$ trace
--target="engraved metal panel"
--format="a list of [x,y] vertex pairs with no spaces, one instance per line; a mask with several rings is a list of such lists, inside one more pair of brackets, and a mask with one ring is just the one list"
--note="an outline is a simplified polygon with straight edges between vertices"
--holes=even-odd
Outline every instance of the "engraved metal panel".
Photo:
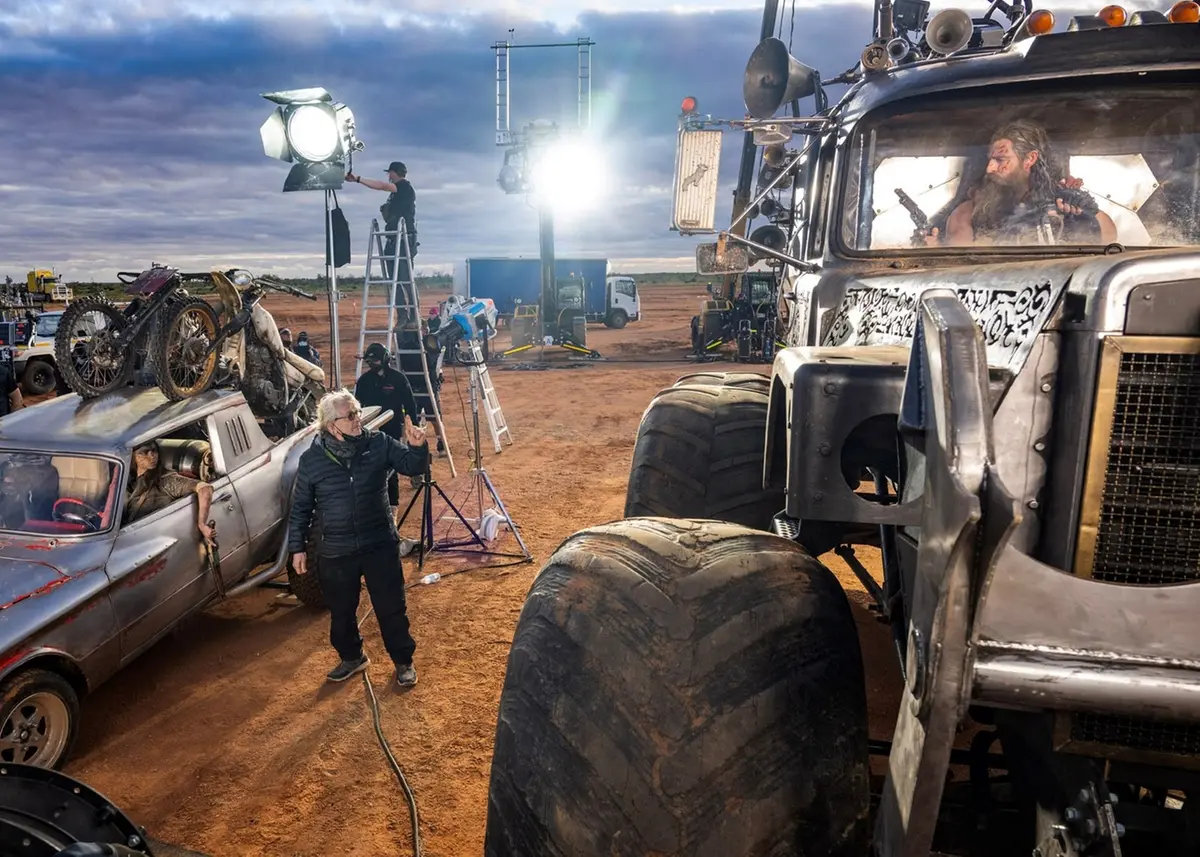
[[872,288],[850,289],[823,329],[821,346],[861,345],[912,345],[920,295],[927,288],[951,288],[982,331],[989,365],[1005,368],[1015,373],[1020,370],[1036,337],[1044,328],[1055,308],[1064,285],[1041,281],[1016,288],[960,288],[933,283],[924,288]]

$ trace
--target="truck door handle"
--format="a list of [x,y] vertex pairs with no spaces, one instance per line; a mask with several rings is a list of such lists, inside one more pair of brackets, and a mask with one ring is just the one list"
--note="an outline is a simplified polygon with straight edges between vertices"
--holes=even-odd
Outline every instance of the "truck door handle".
[[230,500],[232,497],[232,493],[227,491],[216,498],[217,502],[222,502]]

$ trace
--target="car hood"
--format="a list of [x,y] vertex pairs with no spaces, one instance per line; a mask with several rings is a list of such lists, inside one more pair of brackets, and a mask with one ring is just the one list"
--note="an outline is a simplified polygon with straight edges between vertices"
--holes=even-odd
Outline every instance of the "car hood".
[[13,538],[0,535],[0,612],[24,601],[45,595],[86,574],[103,569],[104,561],[111,544],[106,540],[99,543],[89,542],[63,542],[47,538]]

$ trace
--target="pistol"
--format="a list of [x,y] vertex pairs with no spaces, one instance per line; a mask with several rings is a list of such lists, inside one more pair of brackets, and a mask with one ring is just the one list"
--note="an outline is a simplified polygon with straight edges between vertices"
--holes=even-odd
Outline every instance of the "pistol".
[[928,218],[924,213],[916,202],[902,188],[896,188],[895,192],[898,197],[901,204],[908,212],[918,232],[923,236],[928,233],[929,225]]

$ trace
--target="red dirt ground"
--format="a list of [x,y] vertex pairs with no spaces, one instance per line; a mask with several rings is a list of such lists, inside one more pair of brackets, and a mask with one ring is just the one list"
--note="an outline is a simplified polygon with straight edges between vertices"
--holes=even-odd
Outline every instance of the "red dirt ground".
[[[83,702],[83,730],[68,772],[107,795],[157,838],[214,855],[371,855],[412,853],[407,807],[375,738],[361,679],[330,687],[323,678],[336,659],[327,641],[328,617],[266,589],[205,611]],[[643,290],[644,319],[620,331],[590,326],[587,342],[610,362],[572,364],[568,370],[516,371],[494,363],[491,374],[515,443],[496,456],[483,423],[485,466],[534,557],[533,564],[469,571],[408,592],[420,683],[408,693],[396,693],[373,616],[362,625],[384,730],[417,796],[425,855],[463,857],[482,853],[491,747],[509,643],[525,595],[540,567],[563,539],[578,529],[622,517],[627,475],[639,418],[653,395],[690,370],[736,368],[736,364],[697,367],[685,360],[689,320],[705,295],[701,286],[653,286]],[[896,713],[891,704],[900,681],[888,633],[865,608],[867,594],[833,554],[824,557],[849,589],[860,628],[872,707],[872,737],[889,738]],[[466,371],[448,369],[441,401],[459,476],[453,481],[443,458],[435,466],[435,477],[456,502],[467,482]],[[329,366],[326,304],[275,298],[268,304],[281,326],[309,330]],[[351,386],[359,324],[357,300],[346,300],[340,314],[344,383]],[[407,578],[510,560],[475,557],[473,562],[435,554],[419,572],[415,560],[404,564]],[[877,570],[877,554],[860,550],[862,560]],[[411,513],[404,529],[414,531],[420,508]],[[516,544],[507,536],[496,549],[512,551]]]

